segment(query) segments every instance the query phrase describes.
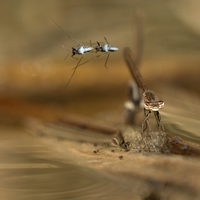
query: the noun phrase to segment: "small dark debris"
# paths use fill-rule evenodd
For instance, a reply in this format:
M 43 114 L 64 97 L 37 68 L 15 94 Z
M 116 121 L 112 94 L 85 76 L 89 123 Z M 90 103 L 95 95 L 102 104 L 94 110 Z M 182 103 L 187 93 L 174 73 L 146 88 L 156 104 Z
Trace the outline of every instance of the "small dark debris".
M 119 159 L 122 160 L 123 158 L 123 156 L 119 156 Z
M 160 200 L 161 198 L 159 194 L 154 192 L 153 192 L 151 193 L 146 197 L 142 199 L 144 200 Z
M 120 146 L 126 150 L 124 151 L 129 151 L 130 149 L 130 142 L 123 142 Z
M 95 154 L 99 152 L 98 148 L 97 150 L 94 150 L 93 153 L 95 153 Z
M 111 152 L 115 153 L 114 152 L 116 151 L 112 149 Z

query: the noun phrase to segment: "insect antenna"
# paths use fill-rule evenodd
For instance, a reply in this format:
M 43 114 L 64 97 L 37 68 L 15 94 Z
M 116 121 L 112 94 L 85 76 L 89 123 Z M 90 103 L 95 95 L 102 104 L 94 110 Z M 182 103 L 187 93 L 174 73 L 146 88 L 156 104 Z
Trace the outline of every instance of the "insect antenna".
M 83 45 L 80 43 L 76 40 L 66 33 L 66 31 L 59 26 L 54 20 L 52 20 L 57 26 L 57 27 L 63 31 L 68 37 L 69 38 L 75 42 L 80 45 Z

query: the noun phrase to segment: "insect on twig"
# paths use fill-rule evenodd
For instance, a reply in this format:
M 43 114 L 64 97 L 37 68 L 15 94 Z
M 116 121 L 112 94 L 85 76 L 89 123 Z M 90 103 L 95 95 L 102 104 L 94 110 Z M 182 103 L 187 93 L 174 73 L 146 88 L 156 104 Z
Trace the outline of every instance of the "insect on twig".
M 155 96 L 153 91 L 149 90 L 140 73 L 137 67 L 133 56 L 130 48 L 128 47 L 127 46 L 124 50 L 124 57 L 132 76 L 135 80 L 138 86 L 142 89 L 143 89 L 144 110 L 145 118 L 142 123 L 142 133 L 144 133 L 144 131 L 148 128 L 150 132 L 151 130 L 148 120 L 150 116 L 151 112 L 153 112 L 155 116 L 159 129 L 159 130 L 162 129 L 162 131 L 165 131 L 164 127 L 161 122 L 161 118 L 158 110 L 164 107 L 164 101 L 162 100 L 157 100 Z
M 84 54 L 89 52 L 93 50 L 92 44 L 91 46 L 85 46 L 80 43 L 65 32 L 64 29 L 62 29 L 53 19 L 53 21 L 58 27 L 59 28 L 65 33 L 68 37 L 69 38 L 73 41 L 78 44 L 78 47 L 74 48 L 73 46 L 72 49 L 72 53 L 71 57 L 74 58 L 75 55 L 81 55 L 81 58 L 79 59 L 77 64 L 73 70 L 72 74 L 66 85 L 66 89 L 74 75 L 77 68 L 80 64 L 83 58 L 83 56 Z M 65 59 L 69 56 L 67 55 Z M 75 59 L 77 59 L 76 57 Z M 91 42 L 90 43 L 91 45 Z

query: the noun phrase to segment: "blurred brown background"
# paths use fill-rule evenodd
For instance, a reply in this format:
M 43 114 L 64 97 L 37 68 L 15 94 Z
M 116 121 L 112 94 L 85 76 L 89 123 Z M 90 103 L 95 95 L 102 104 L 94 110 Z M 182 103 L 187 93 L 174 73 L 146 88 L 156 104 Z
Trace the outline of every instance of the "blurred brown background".
M 127 83 L 130 78 L 129 74 L 124 62 L 122 53 L 124 47 L 130 46 L 135 53 L 134 22 L 134 15 L 136 10 L 140 10 L 144 16 L 144 50 L 141 71 L 149 87 L 155 90 L 157 89 L 162 91 L 162 86 L 170 87 L 171 86 L 181 87 L 199 93 L 199 66 L 200 60 L 199 56 L 200 46 L 199 1 L 193 0 L 189 3 L 185 0 L 165 1 L 156 0 L 148 1 L 130 0 L 102 1 L 82 0 L 70 1 L 59 0 L 41 1 L 10 0 L 8 1 L 1 1 L 0 12 L 0 85 L 0 91 L 2 96 L 20 97 L 31 100 L 35 100 L 44 102 L 65 103 L 69 112 L 81 112 L 81 109 L 87 112 L 92 103 L 97 102 L 94 106 L 97 110 L 107 109 L 107 105 L 115 107 L 126 98 Z M 108 70 L 105 69 L 104 64 L 106 57 L 102 56 L 80 67 L 77 71 L 68 88 L 64 88 L 72 72 L 72 68 L 76 65 L 77 61 L 69 57 L 65 61 L 64 59 L 68 52 L 61 47 L 63 45 L 70 50 L 72 46 L 78 46 L 72 41 L 54 24 L 52 20 L 56 21 L 68 34 L 83 44 L 89 44 L 89 40 L 104 42 L 104 35 L 111 45 L 119 47 L 119 51 L 111 54 L 108 63 Z M 97 54 L 86 54 L 83 61 L 86 61 Z

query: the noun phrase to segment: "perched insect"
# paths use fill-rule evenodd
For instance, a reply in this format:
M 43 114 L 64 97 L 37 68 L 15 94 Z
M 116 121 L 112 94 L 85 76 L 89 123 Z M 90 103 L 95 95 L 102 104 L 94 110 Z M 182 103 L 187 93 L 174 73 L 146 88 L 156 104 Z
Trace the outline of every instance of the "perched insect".
M 104 38 L 106 42 L 106 44 L 101 45 L 97 40 L 97 45 L 99 45 L 95 47 L 96 52 L 103 52 L 108 53 L 108 55 L 105 62 L 104 66 L 107 68 L 107 62 L 110 55 L 110 52 L 114 52 L 120 50 L 116 47 L 112 46 L 110 46 L 106 38 L 105 36 Z
M 140 88 L 143 89 L 144 110 L 145 118 L 142 124 L 142 133 L 148 128 L 151 132 L 151 129 L 148 120 L 150 116 L 151 113 L 153 112 L 155 116 L 159 129 L 160 130 L 165 131 L 164 127 L 161 122 L 161 118 L 159 112 L 159 110 L 163 108 L 164 106 L 164 101 L 162 100 L 157 100 L 155 96 L 153 91 L 149 90 L 140 73 L 135 63 L 134 58 L 130 49 L 131 48 L 125 48 L 124 51 L 124 57 L 131 74 Z M 146 125 L 146 127 L 143 126 Z
M 66 34 L 69 39 L 70 37 L 70 39 L 78 44 L 78 47 L 74 48 L 73 46 L 72 49 L 72 53 L 71 57 L 74 58 L 75 55 L 81 55 L 81 58 L 79 59 L 77 64 L 73 70 L 72 74 L 66 85 L 66 87 L 68 86 L 70 82 L 74 75 L 77 68 L 80 64 L 83 58 L 83 55 L 93 50 L 92 44 L 91 46 L 85 46 L 80 43 L 65 32 L 53 19 L 53 21 L 58 27 L 59 28 Z M 67 58 L 69 54 L 68 54 L 65 59 Z M 91 45 L 91 40 L 90 43 Z M 75 59 L 77 59 L 76 57 Z

